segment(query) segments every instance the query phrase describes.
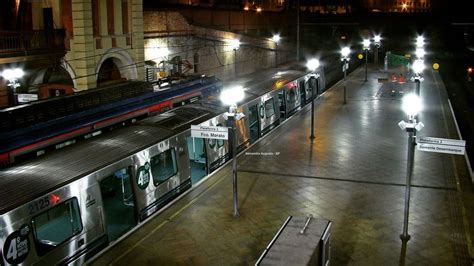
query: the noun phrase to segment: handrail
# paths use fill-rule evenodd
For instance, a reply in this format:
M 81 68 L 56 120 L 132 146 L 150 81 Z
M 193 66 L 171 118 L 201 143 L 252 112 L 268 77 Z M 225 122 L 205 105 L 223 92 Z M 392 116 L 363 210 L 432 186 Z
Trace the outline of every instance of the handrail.
M 65 49 L 64 41 L 65 39 L 65 29 L 55 29 L 53 30 L 42 30 L 20 31 L 0 31 L 0 53 L 10 52 L 21 52 L 31 50 L 48 50 Z

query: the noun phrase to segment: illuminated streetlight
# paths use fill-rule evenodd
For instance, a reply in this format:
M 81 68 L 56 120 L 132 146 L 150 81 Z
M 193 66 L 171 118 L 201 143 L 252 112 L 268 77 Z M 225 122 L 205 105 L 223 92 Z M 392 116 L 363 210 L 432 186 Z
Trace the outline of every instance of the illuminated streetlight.
M 233 188 L 233 195 L 234 217 L 239 217 L 240 216 L 238 208 L 238 200 L 237 177 L 237 137 L 236 122 L 243 118 L 246 115 L 237 112 L 237 103 L 243 100 L 245 95 L 242 87 L 233 87 L 225 90 L 221 92 L 220 99 L 224 104 L 229 106 L 229 112 L 224 113 L 224 118 L 228 121 L 229 125 L 229 133 L 232 137 L 231 141 L 232 151 L 232 166 Z
M 18 102 L 16 89 L 20 86 L 20 82 L 19 84 L 18 79 L 22 78 L 24 76 L 24 72 L 23 70 L 19 68 L 14 68 L 16 69 L 8 69 L 4 70 L 1 74 L 2 77 L 8 81 L 7 86 L 12 88 L 13 96 L 14 100 L 14 104 L 15 106 Z
M 345 84 L 346 78 L 346 72 L 349 66 L 348 65 L 349 60 L 350 48 L 346 46 L 341 49 L 341 60 L 343 63 L 343 70 L 344 74 L 343 83 L 343 87 L 344 91 L 343 96 L 344 97 L 343 104 L 346 104 L 346 82 Z
M 374 59 L 374 63 L 377 64 L 378 62 L 378 57 L 379 49 L 381 45 L 381 39 L 382 39 L 380 35 L 374 35 L 374 39 L 373 37 L 375 48 Z
M 278 65 L 278 46 L 281 39 L 280 35 L 278 34 L 274 34 L 272 38 L 272 40 L 275 44 L 275 67 L 279 66 Z
M 309 59 L 307 62 L 306 67 L 311 71 L 315 71 L 318 67 L 319 69 L 320 63 L 318 59 Z
M 374 43 L 377 47 L 377 45 L 380 46 L 381 42 L 381 36 L 379 35 L 374 35 L 373 41 L 374 39 Z
M 314 88 L 311 88 L 311 130 L 310 139 L 312 140 L 315 138 L 314 133 L 314 92 Z M 306 67 L 311 71 L 315 71 L 320 65 L 320 63 L 318 59 L 311 59 L 307 61 Z
M 368 52 L 370 48 L 370 45 L 371 43 L 369 39 L 364 39 L 363 42 L 363 48 L 365 52 L 365 82 L 367 82 L 367 76 L 368 60 Z
M 420 35 L 421 36 L 417 36 L 416 41 L 416 47 L 418 48 L 422 48 L 424 47 L 425 41 L 424 37 Z
M 416 48 L 415 54 L 418 59 L 422 59 L 425 55 L 426 53 L 424 49 L 425 48 Z
M 400 128 L 408 133 L 408 149 L 407 158 L 408 156 L 407 165 L 406 182 L 405 199 L 404 220 L 403 231 L 400 237 L 402 241 L 407 241 L 410 239 L 410 235 L 408 233 L 408 218 L 409 214 L 410 194 L 410 189 L 414 159 L 414 148 L 415 144 L 416 132 L 420 130 L 425 126 L 421 122 L 417 123 L 416 118 L 417 114 L 422 110 L 422 106 L 420 98 L 415 94 L 408 94 L 403 98 L 402 103 L 402 108 L 408 117 L 408 123 L 403 120 L 397 124 Z
M 418 59 L 416 60 L 415 60 L 412 66 L 412 69 L 414 73 L 413 80 L 414 81 L 416 86 L 415 89 L 417 95 L 419 96 L 420 94 L 420 89 L 421 81 L 423 81 L 422 73 L 425 68 L 424 62 L 422 59 Z
M 227 42 L 230 47 L 234 52 L 234 75 L 236 78 L 237 74 L 237 50 L 239 49 L 241 42 L 240 44 L 240 40 L 236 39 L 231 39 L 227 41 Z
M 241 42 L 240 44 L 240 40 L 236 39 L 231 39 L 227 41 L 229 46 L 232 48 L 230 49 L 237 50 L 238 50 L 240 46 Z

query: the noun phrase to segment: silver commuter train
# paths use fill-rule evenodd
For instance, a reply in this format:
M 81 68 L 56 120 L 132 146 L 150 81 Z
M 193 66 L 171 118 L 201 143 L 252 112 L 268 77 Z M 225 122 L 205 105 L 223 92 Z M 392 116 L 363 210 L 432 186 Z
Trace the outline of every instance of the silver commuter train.
M 225 125 L 223 114 L 226 110 L 215 101 L 209 101 L 182 107 L 144 120 L 131 126 L 115 130 L 43 157 L 0 171 L 0 248 L 0 265 L 17 264 L 81 264 L 111 243 L 117 240 L 188 188 L 197 183 L 231 158 L 227 141 L 190 138 L 190 124 L 215 125 Z M 307 73 L 299 71 L 287 71 L 259 73 L 257 85 L 251 81 L 241 83 L 246 89 L 246 98 L 238 109 L 247 116 L 237 124 L 239 150 L 243 149 L 256 141 L 300 107 L 305 100 L 313 98 L 324 89 L 323 71 Z M 306 99 L 307 91 L 311 91 L 311 97 Z

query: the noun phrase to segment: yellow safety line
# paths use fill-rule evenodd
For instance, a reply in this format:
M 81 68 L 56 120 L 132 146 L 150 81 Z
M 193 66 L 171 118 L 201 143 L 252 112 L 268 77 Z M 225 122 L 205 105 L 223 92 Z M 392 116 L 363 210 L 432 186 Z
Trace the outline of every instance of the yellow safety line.
M 111 265 L 115 263 L 121 259 L 128 254 L 135 248 L 148 238 L 158 230 L 168 223 L 180 214 L 200 198 L 207 191 L 215 186 L 223 180 L 226 179 L 221 177 L 219 180 L 212 184 L 203 191 L 193 199 L 177 211 L 167 219 L 157 226 L 149 233 L 143 238 L 132 246 L 119 256 L 109 263 L 109 265 Z
M 463 218 L 463 222 L 465 229 L 466 240 L 468 247 L 468 251 L 471 261 L 474 257 L 473 258 L 472 248 L 472 243 L 470 233 L 470 229 L 469 224 L 467 220 L 467 216 L 465 208 L 462 197 L 462 191 L 460 185 L 458 170 L 458 169 L 455 163 L 454 155 L 450 155 L 454 170 L 454 174 L 456 182 L 456 187 L 458 192 L 458 196 L 460 200 L 461 204 L 461 209 Z M 447 126 L 446 114 L 444 108 L 443 103 L 441 103 L 441 108 L 443 115 L 444 124 L 446 132 L 449 137 L 448 124 Z M 433 70 L 431 70 L 432 75 L 435 81 L 435 84 L 438 90 L 438 93 L 440 100 L 442 99 L 438 82 Z M 453 119 L 455 119 L 454 116 Z

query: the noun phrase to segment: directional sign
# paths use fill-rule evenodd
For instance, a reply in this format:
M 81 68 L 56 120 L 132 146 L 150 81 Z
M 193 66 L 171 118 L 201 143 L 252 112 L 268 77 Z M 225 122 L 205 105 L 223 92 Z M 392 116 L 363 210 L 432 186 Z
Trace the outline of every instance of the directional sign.
M 195 125 L 191 125 L 191 137 L 199 138 L 220 139 L 227 140 L 228 138 L 228 129 L 227 127 L 207 126 Z
M 37 101 L 38 99 L 38 95 L 36 94 L 17 94 L 19 104 L 20 103 L 24 103 L 32 101 Z
M 343 64 L 342 68 L 342 72 L 343 72 L 349 69 L 349 63 L 344 63 L 346 64 Z
M 444 153 L 462 155 L 464 155 L 465 151 L 465 146 L 466 142 L 464 140 L 446 139 L 442 138 L 424 137 L 417 137 L 417 149 L 421 151 L 431 152 Z

